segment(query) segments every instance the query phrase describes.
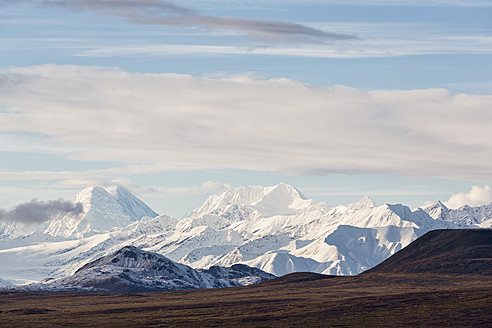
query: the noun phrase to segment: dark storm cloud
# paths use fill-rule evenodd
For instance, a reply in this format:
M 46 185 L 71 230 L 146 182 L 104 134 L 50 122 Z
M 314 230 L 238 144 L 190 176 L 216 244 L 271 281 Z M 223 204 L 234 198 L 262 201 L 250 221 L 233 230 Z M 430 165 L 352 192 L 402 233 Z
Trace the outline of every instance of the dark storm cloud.
M 29 202 L 20 204 L 10 211 L 0 209 L 0 221 L 9 222 L 18 222 L 26 224 L 32 224 L 45 222 L 57 215 L 64 214 L 79 214 L 84 212 L 82 203 L 74 203 L 60 199 L 52 201 L 41 201 L 34 199 Z
M 37 4 L 46 7 L 53 7 L 79 11 L 92 11 L 101 14 L 119 17 L 136 24 L 152 24 L 188 28 L 196 28 L 211 31 L 220 30 L 237 31 L 243 33 L 252 38 L 269 42 L 311 42 L 315 43 L 338 40 L 358 39 L 353 35 L 331 33 L 289 21 L 282 21 L 225 17 L 210 15 L 202 15 L 192 9 L 178 5 L 171 1 L 158 0 L 54 0 L 5 0 L 0 2 L 20 3 L 20 2 Z

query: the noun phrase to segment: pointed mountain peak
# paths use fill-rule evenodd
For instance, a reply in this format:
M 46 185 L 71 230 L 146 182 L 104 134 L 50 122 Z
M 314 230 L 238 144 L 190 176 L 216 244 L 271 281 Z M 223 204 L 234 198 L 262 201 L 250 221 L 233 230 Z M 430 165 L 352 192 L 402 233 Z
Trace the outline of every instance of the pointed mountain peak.
M 377 206 L 373 199 L 368 196 L 363 196 L 358 202 L 352 203 L 348 205 L 349 207 L 358 209 L 367 208 L 372 208 Z
M 96 197 L 108 197 L 109 195 L 115 197 L 136 197 L 127 189 L 119 184 L 115 184 L 107 186 L 102 186 L 96 185 L 87 187 L 75 195 L 75 199 L 78 199 L 78 201 L 87 200 Z
M 275 214 L 279 215 L 293 212 L 308 205 L 311 201 L 307 199 L 297 188 L 285 183 L 279 183 L 278 185 L 267 187 L 258 185 L 252 186 L 244 186 L 225 192 L 220 195 L 214 195 L 209 197 L 201 207 L 194 211 L 192 215 L 198 216 L 210 213 L 223 213 L 233 207 L 248 207 L 252 210 L 257 210 L 267 216 Z
M 428 211 L 440 209 L 448 210 L 448 208 L 444 203 L 439 200 L 433 203 L 427 203 L 420 207 L 425 211 Z
M 72 201 L 75 203 L 82 203 L 84 209 L 84 213 L 80 215 L 67 214 L 61 217 L 54 218 L 49 221 L 48 226 L 44 233 L 55 236 L 74 237 L 78 238 L 84 236 L 88 236 L 95 233 L 105 232 L 109 231 L 113 228 L 119 228 L 127 226 L 133 222 L 141 220 L 144 217 L 155 217 L 159 215 L 143 202 L 122 186 L 118 185 L 108 187 L 94 186 L 88 187 L 76 194 Z
M 81 191 L 76 194 L 73 199 L 74 201 L 75 202 L 90 203 L 90 201 L 95 195 L 100 194 L 107 194 L 107 192 L 104 188 L 97 186 L 90 186 L 85 188 Z
M 287 195 L 300 198 L 300 199 L 305 200 L 307 199 L 300 190 L 299 190 L 291 185 L 282 182 L 277 185 L 273 187 L 272 186 L 272 191 L 274 190 L 285 195 Z
M 110 194 L 114 196 L 123 195 L 129 195 L 134 196 L 129 190 L 120 184 L 119 183 L 115 183 L 115 184 L 108 186 L 104 187 L 105 190 Z
M 449 211 L 448 207 L 440 201 L 435 202 L 435 203 L 428 206 L 424 206 L 422 209 L 427 213 L 434 219 L 443 219 Z
M 448 209 L 448 207 L 443 203 L 439 200 L 432 206 L 435 208 L 439 208 Z

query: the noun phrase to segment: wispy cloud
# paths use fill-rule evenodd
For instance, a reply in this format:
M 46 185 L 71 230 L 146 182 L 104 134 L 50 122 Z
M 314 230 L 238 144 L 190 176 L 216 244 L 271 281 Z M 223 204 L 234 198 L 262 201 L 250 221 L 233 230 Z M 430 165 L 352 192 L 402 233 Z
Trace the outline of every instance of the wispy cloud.
M 2 2 L 25 3 L 31 3 L 45 7 L 79 11 L 90 11 L 105 15 L 118 17 L 135 24 L 148 24 L 187 28 L 192 28 L 209 31 L 215 31 L 219 30 L 234 31 L 265 42 L 308 42 L 323 43 L 329 41 L 355 39 L 357 36 L 340 33 L 333 33 L 303 25 L 298 23 L 287 21 L 256 19 L 250 19 L 200 14 L 196 10 L 177 4 L 173 1 L 159 0 L 41 0 L 5 0 Z
M 256 80 L 249 76 L 209 78 L 172 74 L 139 74 L 113 69 L 72 66 L 44 65 L 40 66 L 5 70 L 0 73 L 7 82 L 14 76 L 17 82 L 0 85 L 1 98 L 0 131 L 22 131 L 51 134 L 44 142 L 80 150 L 71 153 L 70 158 L 78 160 L 102 160 L 149 163 L 147 167 L 135 165 L 132 173 L 213 168 L 225 168 L 280 172 L 291 174 L 321 174 L 329 172 L 354 173 L 381 173 L 411 176 L 431 176 L 487 180 L 492 178 L 492 139 L 486 138 L 492 129 L 492 95 L 451 94 L 443 89 L 409 90 L 382 90 L 366 91 L 340 86 L 330 88 L 310 86 L 286 79 Z M 130 168 L 114 168 L 114 173 L 128 174 Z M 34 176 L 41 177 L 43 172 L 33 172 Z M 70 178 L 70 172 L 65 172 L 66 179 Z
M 328 45 L 316 43 L 305 44 L 301 47 L 290 44 L 278 44 L 266 46 L 261 46 L 250 44 L 218 43 L 216 38 L 207 38 L 207 44 L 163 43 L 161 34 L 149 38 L 149 35 L 136 32 L 132 35 L 119 35 L 113 40 L 102 40 L 87 38 L 78 39 L 62 38 L 9 38 L 7 43 L 0 45 L 0 50 L 9 51 L 15 49 L 19 51 L 38 51 L 42 49 L 56 49 L 64 51 L 67 55 L 89 57 L 134 57 L 191 56 L 223 56 L 248 55 L 320 58 L 374 58 L 421 55 L 492 54 L 492 37 L 486 33 L 488 31 L 479 28 L 468 30 L 466 34 L 456 26 L 438 24 L 410 23 L 338 23 L 311 23 L 312 27 L 321 30 L 328 30 L 340 33 L 344 31 L 351 35 L 359 35 L 360 39 L 333 42 Z
M 26 224 L 35 224 L 44 222 L 61 214 L 66 214 L 71 213 L 76 215 L 84 212 L 82 203 L 74 203 L 61 199 L 50 201 L 41 201 L 34 199 L 29 202 L 20 204 L 10 211 L 0 209 L 0 221 L 21 223 Z

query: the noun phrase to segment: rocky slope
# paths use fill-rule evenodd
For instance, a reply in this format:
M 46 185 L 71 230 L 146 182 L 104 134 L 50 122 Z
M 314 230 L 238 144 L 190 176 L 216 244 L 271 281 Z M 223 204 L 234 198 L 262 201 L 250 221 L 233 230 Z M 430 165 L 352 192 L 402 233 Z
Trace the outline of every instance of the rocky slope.
M 18 288 L 24 291 L 48 291 L 52 292 L 69 291 L 83 291 L 121 293 L 158 291 L 181 290 L 229 287 L 246 285 L 270 279 L 275 277 L 258 269 L 240 265 L 229 268 L 216 267 L 203 271 L 197 271 L 188 266 L 174 262 L 159 254 L 144 251 L 132 246 L 126 246 L 117 251 L 88 263 L 76 271 L 72 276 L 58 279 L 52 279 Z

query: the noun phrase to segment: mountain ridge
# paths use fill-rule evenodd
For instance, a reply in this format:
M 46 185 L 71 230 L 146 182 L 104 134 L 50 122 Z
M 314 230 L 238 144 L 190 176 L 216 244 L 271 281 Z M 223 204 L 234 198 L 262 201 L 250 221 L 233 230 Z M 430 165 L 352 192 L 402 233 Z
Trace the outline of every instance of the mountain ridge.
M 451 222 L 462 227 L 465 227 L 471 225 L 476 225 L 485 228 L 492 227 L 492 203 L 484 205 L 473 207 L 466 205 L 456 209 L 450 209 L 440 201 L 437 202 L 423 209 L 432 217 L 437 220 L 441 220 Z
M 73 234 L 68 237 L 55 237 L 41 233 L 18 239 L 0 239 L 0 262 L 6 264 L 0 270 L 0 277 L 13 281 L 38 281 L 48 276 L 58 278 L 71 275 L 80 267 L 94 259 L 108 254 L 128 245 L 159 253 L 174 261 L 199 269 L 207 269 L 214 266 L 231 266 L 239 263 L 255 267 L 279 276 L 292 272 L 307 271 L 335 275 L 355 275 L 378 264 L 429 230 L 459 228 L 463 226 L 448 219 L 436 219 L 423 209 L 412 210 L 403 204 L 389 204 L 377 205 L 367 196 L 357 202 L 331 208 L 324 203 L 307 199 L 295 188 L 284 183 L 270 187 L 255 186 L 243 187 L 210 197 L 188 217 L 178 220 L 164 214 L 153 218 L 146 216 L 121 227 L 114 227 L 102 232 L 93 231 L 85 234 Z M 109 197 L 113 205 L 117 203 L 112 194 L 118 194 L 118 187 L 112 188 L 85 191 L 97 206 L 102 207 L 97 201 Z M 90 197 L 92 193 L 99 193 L 101 197 Z M 118 204 L 119 213 L 125 212 Z M 141 203 L 134 201 L 129 206 Z M 476 228 L 480 225 L 467 225 Z
M 144 251 L 134 246 L 126 246 L 112 253 L 94 260 L 77 269 L 72 276 L 56 279 L 47 279 L 41 282 L 10 289 L 12 290 L 52 292 L 81 291 L 115 293 L 128 293 L 162 291 L 181 290 L 243 286 L 264 281 L 275 277 L 256 268 L 251 268 L 244 265 L 236 265 L 228 268 L 220 267 L 213 267 L 207 270 L 198 271 L 188 266 L 174 262 L 162 255 L 156 253 Z

